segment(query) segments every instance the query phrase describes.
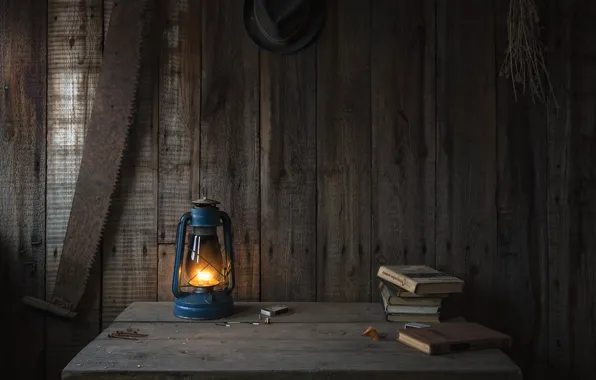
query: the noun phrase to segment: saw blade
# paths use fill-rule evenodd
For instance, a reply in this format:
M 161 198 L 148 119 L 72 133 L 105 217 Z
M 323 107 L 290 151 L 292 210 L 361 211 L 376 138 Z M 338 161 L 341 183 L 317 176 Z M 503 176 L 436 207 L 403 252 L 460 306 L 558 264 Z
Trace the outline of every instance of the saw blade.
M 154 0 L 123 0 L 115 2 L 106 37 L 101 65 L 90 118 L 85 137 L 82 156 L 66 233 L 51 302 L 65 309 L 75 310 L 84 292 L 89 274 L 99 247 L 114 190 L 119 176 L 122 157 L 127 144 L 128 133 L 135 118 L 135 102 L 143 54 L 150 44 L 144 44 L 143 40 L 152 25 L 151 19 Z

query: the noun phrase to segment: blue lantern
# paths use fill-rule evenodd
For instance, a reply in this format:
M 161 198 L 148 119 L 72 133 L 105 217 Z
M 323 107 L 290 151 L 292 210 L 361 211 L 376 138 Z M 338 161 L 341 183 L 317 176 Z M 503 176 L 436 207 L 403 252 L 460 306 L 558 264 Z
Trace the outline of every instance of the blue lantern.
M 233 303 L 232 292 L 234 288 L 234 263 L 232 246 L 231 221 L 228 215 L 217 207 L 218 201 L 203 198 L 197 201 L 193 201 L 193 208 L 181 217 L 177 229 L 176 253 L 173 278 L 172 290 L 175 297 L 174 310 L 174 315 L 181 318 L 190 319 L 213 319 L 226 317 L 233 313 Z M 222 251 L 218 237 L 218 225 L 223 227 L 224 248 Z M 188 241 L 187 247 L 184 241 Z

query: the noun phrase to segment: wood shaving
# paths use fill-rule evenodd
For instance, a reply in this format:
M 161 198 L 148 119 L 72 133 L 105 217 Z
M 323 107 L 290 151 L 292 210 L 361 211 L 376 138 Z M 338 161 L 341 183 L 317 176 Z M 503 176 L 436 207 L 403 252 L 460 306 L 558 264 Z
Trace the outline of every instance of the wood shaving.
M 362 336 L 366 335 L 370 336 L 373 340 L 378 341 L 380 340 L 380 337 L 376 330 L 377 329 L 371 328 L 373 327 L 368 327 L 362 334 Z
M 138 332 L 138 329 L 134 330 L 130 328 L 129 328 L 125 330 L 119 330 L 109 334 L 108 335 L 109 338 L 125 339 L 132 340 L 136 340 L 139 338 L 146 337 L 149 335 L 147 334 L 142 334 Z

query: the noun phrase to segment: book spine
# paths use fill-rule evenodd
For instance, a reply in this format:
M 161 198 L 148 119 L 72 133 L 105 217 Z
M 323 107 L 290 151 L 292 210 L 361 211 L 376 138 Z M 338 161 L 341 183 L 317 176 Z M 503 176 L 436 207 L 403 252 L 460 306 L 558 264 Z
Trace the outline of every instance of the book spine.
M 420 306 L 398 305 L 388 305 L 386 308 L 386 312 L 398 314 L 405 314 L 428 315 L 438 315 L 440 312 L 440 308 L 431 306 Z
M 389 270 L 383 267 L 379 268 L 378 276 L 401 288 L 406 290 L 412 293 L 415 293 L 417 289 L 418 283 L 404 276 Z
M 389 291 L 388 291 L 387 287 L 383 285 L 381 288 L 381 295 L 387 304 L 389 305 L 391 300 L 391 296 Z M 385 310 L 387 310 L 386 308 Z

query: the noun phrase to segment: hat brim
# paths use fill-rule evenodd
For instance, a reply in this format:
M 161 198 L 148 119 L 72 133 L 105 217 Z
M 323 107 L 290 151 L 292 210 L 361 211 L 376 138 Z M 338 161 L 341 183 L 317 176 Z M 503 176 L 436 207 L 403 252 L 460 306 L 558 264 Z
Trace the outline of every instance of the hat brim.
M 276 43 L 266 38 L 260 31 L 259 27 L 256 22 L 254 11 L 254 0 L 245 0 L 244 9 L 244 23 L 247 32 L 254 42 L 264 49 L 279 54 L 290 54 L 306 47 L 316 39 L 323 27 L 325 19 L 325 9 L 323 0 L 314 1 L 315 7 L 312 17 L 304 33 L 299 38 L 288 43 Z

